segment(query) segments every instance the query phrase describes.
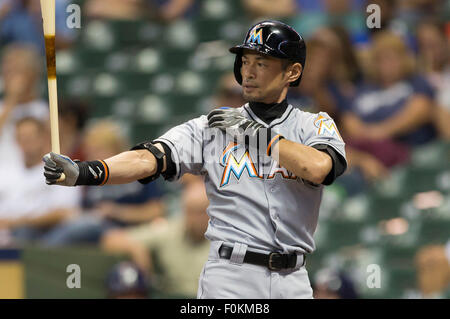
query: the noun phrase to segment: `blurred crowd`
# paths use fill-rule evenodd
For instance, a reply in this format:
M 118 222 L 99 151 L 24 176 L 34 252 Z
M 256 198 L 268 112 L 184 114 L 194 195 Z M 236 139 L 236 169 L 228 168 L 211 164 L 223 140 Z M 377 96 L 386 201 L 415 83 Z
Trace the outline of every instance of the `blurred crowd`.
M 48 107 L 44 97 L 39 95 L 45 63 L 39 0 L 0 0 L 1 91 L 0 107 L 0 246 L 34 243 L 50 247 L 84 244 L 97 245 L 106 252 L 113 254 L 127 254 L 131 262 L 118 265 L 108 276 L 111 297 L 148 297 L 150 289 L 157 289 L 170 296 L 195 296 L 198 277 L 209 247 L 203 235 L 208 223 L 206 211 L 208 202 L 201 177 L 185 176 L 176 191 L 181 193 L 178 211 L 171 211 L 167 204 L 167 190 L 158 182 L 143 185 L 137 182 L 127 185 L 96 188 L 67 188 L 44 185 L 42 156 L 50 150 Z M 409 1 L 367 0 L 240 0 L 249 23 L 266 18 L 275 18 L 288 22 L 304 36 L 307 44 L 307 58 L 301 85 L 290 90 L 287 101 L 309 112 L 325 111 L 334 118 L 347 145 L 348 171 L 339 180 L 350 196 L 363 192 L 374 182 L 388 176 L 391 169 L 409 162 L 411 153 L 416 147 L 439 140 L 450 141 L 450 24 L 450 0 L 415 0 Z M 89 115 L 94 106 L 78 100 L 61 99 L 59 103 L 61 152 L 74 159 L 89 160 L 108 157 L 130 148 L 129 138 L 117 123 L 108 119 L 92 120 Z M 82 4 L 83 19 L 147 20 L 166 25 L 178 20 L 196 18 L 201 0 L 86 0 L 73 2 Z M 416 260 L 419 288 L 423 297 L 436 296 L 450 287 L 449 254 L 444 246 L 419 248 Z M 324 269 L 314 278 L 315 296 L 321 298 L 358 298 L 349 278 L 339 270 Z M 211 108 L 218 106 L 238 107 L 245 103 L 231 70 L 218 81 Z M 77 30 L 66 27 L 68 0 L 56 0 L 57 49 L 70 49 L 77 41 Z M 381 7 L 380 27 L 368 28 L 365 20 L 372 13 L 365 10 L 370 3 Z M 123 282 L 122 274 L 135 271 L 134 282 Z

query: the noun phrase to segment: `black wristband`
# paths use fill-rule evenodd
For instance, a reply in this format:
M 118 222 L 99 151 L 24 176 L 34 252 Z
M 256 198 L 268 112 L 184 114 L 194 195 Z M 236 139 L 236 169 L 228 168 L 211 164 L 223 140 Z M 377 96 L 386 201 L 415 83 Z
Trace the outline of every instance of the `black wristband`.
M 76 185 L 104 185 L 108 181 L 109 177 L 109 169 L 107 165 L 104 161 L 100 160 L 92 161 L 75 162 L 79 168 L 79 175 L 75 184 Z

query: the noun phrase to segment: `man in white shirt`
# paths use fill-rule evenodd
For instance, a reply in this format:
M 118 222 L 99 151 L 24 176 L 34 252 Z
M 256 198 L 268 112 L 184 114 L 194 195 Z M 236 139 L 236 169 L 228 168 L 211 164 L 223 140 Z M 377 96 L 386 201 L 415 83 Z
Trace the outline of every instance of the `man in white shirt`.
M 51 235 L 51 230 L 56 226 L 75 216 L 81 199 L 81 189 L 75 188 L 51 187 L 42 181 L 42 175 L 43 163 L 41 158 L 49 149 L 49 141 L 48 126 L 43 122 L 31 117 L 27 117 L 18 121 L 16 125 L 16 138 L 23 155 L 24 160 L 22 169 L 17 168 L 10 171 L 6 171 L 0 180 L 0 230 L 9 231 L 18 243 L 36 240 L 44 242 L 46 237 Z
M 15 139 L 15 123 L 19 120 L 25 117 L 31 117 L 46 121 L 48 118 L 48 107 L 47 103 L 39 99 L 39 90 L 38 86 L 39 76 L 41 71 L 40 67 L 43 63 L 42 58 L 32 46 L 21 44 L 13 44 L 5 49 L 1 64 L 1 73 L 4 89 L 4 95 L 3 100 L 0 100 L 0 175 L 6 174 L 6 171 L 11 171 L 16 165 L 20 167 L 23 162 L 20 150 Z

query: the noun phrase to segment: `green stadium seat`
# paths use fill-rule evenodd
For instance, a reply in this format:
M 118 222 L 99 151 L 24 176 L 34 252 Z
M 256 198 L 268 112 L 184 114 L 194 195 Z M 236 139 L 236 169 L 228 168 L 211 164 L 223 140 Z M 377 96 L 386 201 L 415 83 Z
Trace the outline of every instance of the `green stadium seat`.
M 349 246 L 359 245 L 362 244 L 362 232 L 366 224 L 362 222 L 351 222 L 343 221 L 329 220 L 325 223 L 322 223 L 320 227 L 321 227 L 325 237 L 322 241 L 322 247 L 325 246 L 329 249 L 333 249 L 334 250 Z
M 415 255 L 420 246 L 416 245 L 412 245 L 407 247 L 403 247 L 394 245 L 383 245 L 383 256 L 385 264 L 390 267 L 394 267 L 398 269 L 402 269 L 409 270 L 414 267 L 414 261 Z
M 180 70 L 186 69 L 191 55 L 194 51 L 191 49 L 174 48 L 172 47 L 169 46 L 165 47 L 159 47 L 158 50 L 160 54 L 162 59 L 161 58 L 162 69 L 167 70 L 179 69 Z
M 243 9 L 241 0 L 201 0 L 200 3 L 200 8 L 199 17 L 206 17 L 210 19 L 228 19 L 230 20 L 239 18 L 245 14 L 245 10 Z
M 117 77 L 124 89 L 122 93 L 123 96 L 133 95 L 136 92 L 151 92 L 151 84 L 154 79 L 157 76 L 153 74 L 142 73 L 134 71 L 121 71 L 123 72 L 113 73 Z
M 403 216 L 402 215 L 402 209 L 409 199 L 408 197 L 398 197 L 388 198 L 380 196 L 377 194 L 371 194 L 369 197 L 370 216 L 367 217 L 374 222 Z
M 67 248 L 45 248 L 34 246 L 26 246 L 23 252 L 23 262 L 25 266 L 26 294 L 26 298 L 48 298 L 52 299 L 69 298 L 90 298 L 99 299 L 106 298 L 105 287 L 105 283 L 106 275 L 113 265 L 120 261 L 125 260 L 127 256 L 110 256 L 104 254 L 96 248 L 82 246 Z M 68 289 L 66 284 L 68 275 L 67 266 L 73 264 L 79 265 L 82 273 L 82 281 L 81 288 L 77 289 Z
M 404 194 L 412 195 L 416 193 L 429 191 L 438 189 L 438 177 L 443 171 L 443 169 L 438 167 L 420 168 L 411 167 L 407 169 L 406 179 L 404 186 Z
M 178 20 L 164 28 L 164 30 L 159 40 L 160 45 L 180 49 L 194 49 L 199 42 L 198 35 L 194 27 L 194 21 L 185 19 L 187 20 Z
M 148 23 L 144 21 L 122 20 L 108 20 L 107 25 L 110 31 L 114 34 L 115 40 L 115 46 L 122 48 L 129 46 L 134 46 L 140 43 L 140 30 Z M 152 43 L 147 43 L 148 45 Z
M 414 149 L 411 155 L 411 165 L 415 167 L 422 168 L 450 168 L 450 143 L 443 141 L 437 141 L 439 142 L 430 143 L 423 146 L 418 147 Z
M 450 220 L 438 219 L 434 219 L 428 218 L 430 219 L 423 219 L 420 234 L 420 240 L 421 244 L 445 244 L 450 238 Z
M 92 20 L 85 24 L 80 35 L 79 45 L 94 50 L 100 51 L 107 52 L 115 48 L 117 44 L 115 35 L 106 20 Z
M 143 141 L 146 141 L 154 139 L 160 136 L 170 128 L 165 124 L 156 123 L 152 124 L 140 123 L 135 123 L 132 128 L 131 137 L 133 143 L 139 143 Z
M 89 72 L 84 71 L 77 74 L 63 75 L 57 75 L 57 82 L 58 92 L 59 96 L 76 97 L 84 97 L 92 95 L 92 83 L 93 75 Z
M 81 70 L 90 69 L 104 69 L 105 60 L 109 53 L 104 52 L 100 51 L 87 47 L 81 47 L 76 50 L 74 58 L 77 62 Z M 79 72 L 78 69 L 75 73 Z

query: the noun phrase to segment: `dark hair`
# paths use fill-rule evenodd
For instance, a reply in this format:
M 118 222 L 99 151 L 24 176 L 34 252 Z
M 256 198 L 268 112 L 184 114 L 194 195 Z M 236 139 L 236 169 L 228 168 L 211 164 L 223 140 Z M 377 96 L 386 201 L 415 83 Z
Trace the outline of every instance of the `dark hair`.
M 30 122 L 34 124 L 38 127 L 39 131 L 42 132 L 46 130 L 47 129 L 46 124 L 46 122 L 35 117 L 29 116 L 27 116 L 20 119 L 15 123 L 16 127 L 17 127 L 27 122 Z
M 59 116 L 64 117 L 73 116 L 76 121 L 76 125 L 77 129 L 81 130 L 84 126 L 88 117 L 88 113 L 89 109 L 88 104 L 83 101 L 76 99 L 65 100 L 59 101 Z
M 445 32 L 446 25 L 444 21 L 441 20 L 443 19 L 439 19 L 432 17 L 427 17 L 418 24 L 415 30 L 415 35 L 417 36 L 418 31 L 420 28 L 425 26 L 429 26 L 433 28 L 444 38 L 446 38 L 446 30 Z
M 287 59 L 282 59 L 282 66 L 283 70 L 285 70 L 291 65 L 297 62 Z
M 333 25 L 328 28 L 338 37 L 338 38 L 342 45 L 343 51 L 342 50 L 343 56 L 342 56 L 346 69 L 348 70 L 349 80 L 355 83 L 362 78 L 362 74 L 360 66 L 354 50 L 349 33 L 344 27 L 337 25 Z

